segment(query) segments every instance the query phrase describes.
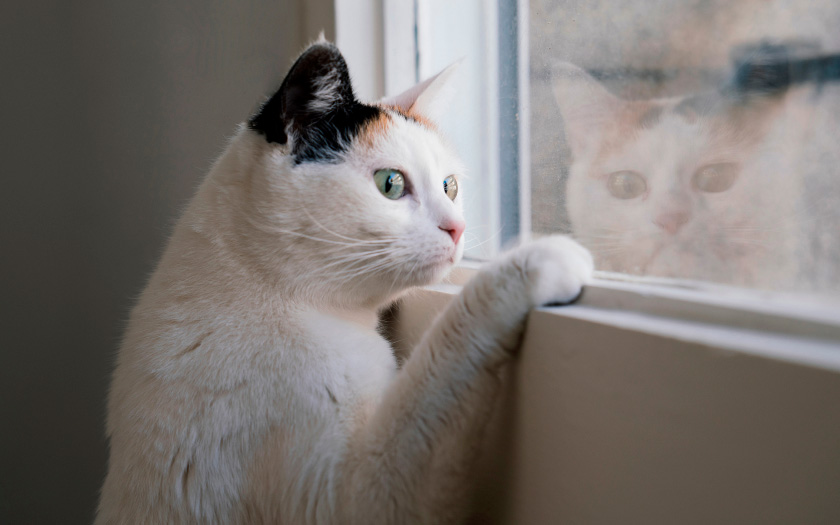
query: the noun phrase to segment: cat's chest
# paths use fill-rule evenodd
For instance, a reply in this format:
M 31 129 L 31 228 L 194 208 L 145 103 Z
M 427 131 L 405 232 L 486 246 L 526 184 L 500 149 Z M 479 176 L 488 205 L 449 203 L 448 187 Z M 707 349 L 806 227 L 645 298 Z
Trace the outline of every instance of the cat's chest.
M 305 321 L 306 330 L 314 351 L 319 354 L 320 370 L 316 372 L 317 376 L 316 381 L 322 383 L 332 402 L 353 410 L 376 404 L 396 373 L 396 363 L 391 349 L 387 342 L 374 330 L 331 315 L 318 313 L 308 316 Z

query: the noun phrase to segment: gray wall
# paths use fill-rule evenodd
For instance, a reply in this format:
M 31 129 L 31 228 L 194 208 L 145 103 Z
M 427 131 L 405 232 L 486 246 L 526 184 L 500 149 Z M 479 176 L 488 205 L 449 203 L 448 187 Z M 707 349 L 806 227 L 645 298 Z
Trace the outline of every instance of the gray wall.
M 126 316 L 161 250 L 174 219 L 233 130 L 279 82 L 294 55 L 323 28 L 333 35 L 332 2 L 185 0 L 138 2 L 103 0 L 26 2 L 19 0 L 0 5 L 0 174 L 0 263 L 2 310 L 0 317 L 0 523 L 90 523 L 105 470 L 108 449 L 104 437 L 104 407 L 109 374 Z

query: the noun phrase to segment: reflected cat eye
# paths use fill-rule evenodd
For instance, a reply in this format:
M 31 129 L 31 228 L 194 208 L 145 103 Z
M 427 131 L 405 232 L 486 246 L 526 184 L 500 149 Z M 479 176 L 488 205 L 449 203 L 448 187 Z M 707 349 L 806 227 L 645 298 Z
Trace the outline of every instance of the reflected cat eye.
M 449 198 L 454 201 L 457 195 L 458 191 L 458 184 L 457 180 L 454 175 L 450 175 L 444 179 L 443 183 L 443 187 L 444 191 Z
M 738 164 L 734 163 L 718 163 L 704 166 L 697 170 L 694 175 L 692 181 L 695 188 L 701 191 L 711 193 L 717 193 L 725 191 L 732 187 L 736 179 L 740 169 Z
M 607 180 L 607 187 L 611 195 L 619 199 L 631 199 L 639 196 L 645 193 L 647 189 L 646 181 L 642 175 L 633 171 L 626 170 L 611 173 Z
M 404 195 L 405 191 L 405 180 L 404 176 L 400 171 L 393 169 L 379 169 L 374 174 L 374 180 L 379 191 L 386 197 L 390 199 L 398 199 Z

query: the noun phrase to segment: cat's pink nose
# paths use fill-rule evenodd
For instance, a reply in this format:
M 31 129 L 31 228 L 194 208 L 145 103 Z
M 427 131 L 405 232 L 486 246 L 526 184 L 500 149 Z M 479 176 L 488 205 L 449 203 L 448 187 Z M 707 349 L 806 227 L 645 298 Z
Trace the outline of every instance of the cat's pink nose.
M 454 221 L 449 221 L 438 227 L 442 230 L 447 232 L 451 237 L 454 243 L 457 244 L 459 241 L 465 229 L 465 222 L 461 220 L 452 220 Z
M 658 215 L 654 222 L 658 226 L 670 234 L 676 234 L 690 219 L 689 213 L 682 211 L 677 212 L 664 212 Z

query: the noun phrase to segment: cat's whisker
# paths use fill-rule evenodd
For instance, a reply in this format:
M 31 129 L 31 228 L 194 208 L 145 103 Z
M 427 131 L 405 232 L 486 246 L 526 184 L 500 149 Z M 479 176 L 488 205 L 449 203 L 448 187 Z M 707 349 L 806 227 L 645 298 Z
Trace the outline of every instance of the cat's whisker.
M 372 244 L 383 245 L 394 241 L 388 240 L 376 240 L 351 242 L 344 242 L 316 237 L 302 233 L 289 230 L 276 230 L 277 233 L 282 233 L 297 236 L 311 240 L 331 244 L 347 246 L 356 246 L 360 244 Z
M 406 273 L 410 276 L 411 276 L 416 268 L 418 263 L 420 262 L 419 259 L 416 259 L 410 270 Z M 393 280 L 389 288 L 387 296 L 390 296 L 393 290 L 394 285 L 396 284 L 396 280 Z
M 360 239 L 354 238 L 341 234 L 330 229 L 325 226 L 312 216 L 308 209 L 304 207 L 303 210 L 309 218 L 314 223 L 325 231 L 340 238 L 357 243 L 361 243 L 365 244 L 389 242 L 396 239 L 396 237 L 392 237 L 384 239 Z
M 321 266 L 321 268 L 329 268 L 336 264 L 342 264 L 348 267 L 352 267 L 361 263 L 369 264 L 379 259 L 386 259 L 392 252 L 386 249 L 373 252 L 347 254 L 330 258 L 329 263 Z
M 381 263 L 379 264 L 363 267 L 351 272 L 333 275 L 331 280 L 338 280 L 345 281 L 354 279 L 379 272 L 384 272 L 398 268 L 399 267 L 391 263 Z
M 483 245 L 492 240 L 493 240 L 499 236 L 503 229 L 501 226 L 497 231 L 485 240 L 471 246 L 467 246 L 465 238 L 465 244 L 464 249 L 467 250 L 467 249 L 471 250 Z M 473 234 L 476 238 L 480 238 L 477 234 Z
M 336 272 L 331 272 L 327 274 L 327 278 L 333 280 L 337 279 L 346 280 L 369 273 L 387 268 L 390 266 L 396 266 L 395 263 L 387 258 L 366 262 L 362 266 L 352 265 Z
M 319 270 L 323 271 L 338 266 L 351 266 L 356 263 L 365 262 L 372 258 L 379 257 L 392 253 L 386 249 L 371 252 L 356 254 L 347 254 L 337 257 L 331 257 L 328 263 L 320 266 Z

